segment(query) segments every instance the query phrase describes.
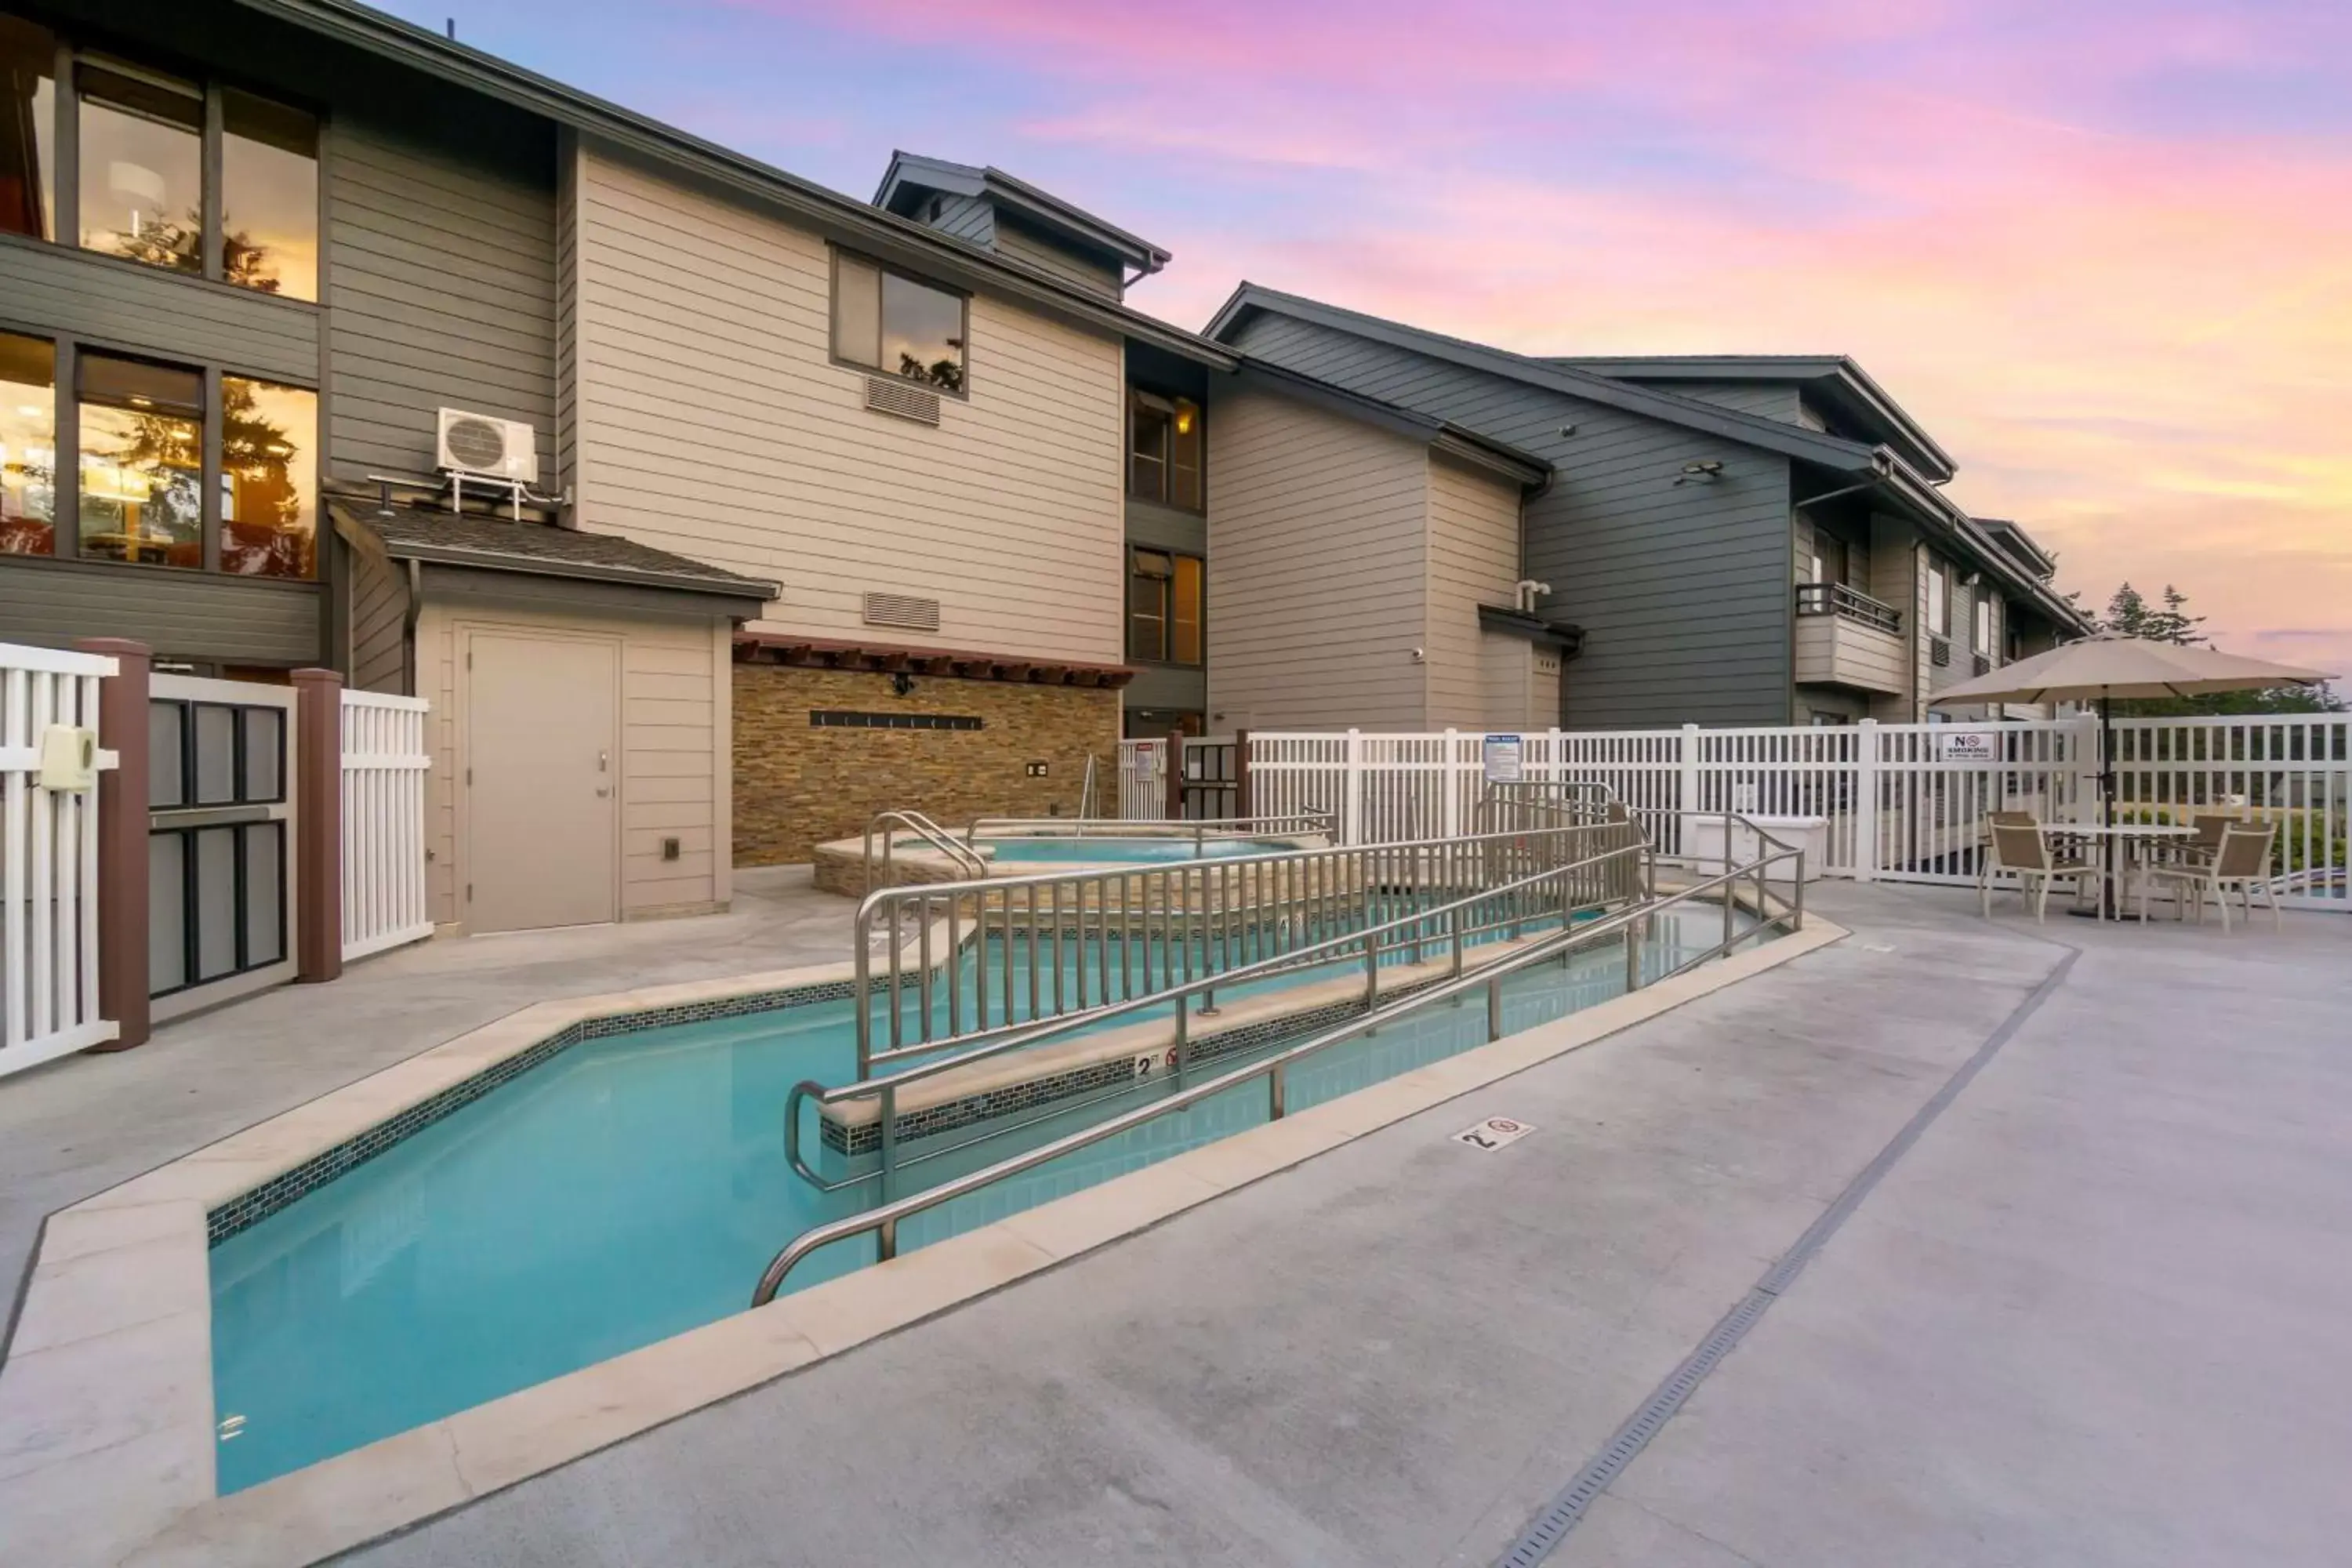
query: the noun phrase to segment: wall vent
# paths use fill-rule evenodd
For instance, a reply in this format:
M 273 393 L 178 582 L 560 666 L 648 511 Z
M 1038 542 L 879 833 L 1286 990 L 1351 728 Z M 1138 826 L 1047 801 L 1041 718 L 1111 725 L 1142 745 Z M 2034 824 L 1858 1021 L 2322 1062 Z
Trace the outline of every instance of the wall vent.
M 1937 668 L 1949 667 L 1951 660 L 1951 645 L 1946 638 L 1939 637 L 1930 637 L 1930 656 L 1932 665 Z
M 936 633 L 940 627 L 940 602 L 935 599 L 898 594 L 867 592 L 863 596 L 863 620 L 866 625 Z
M 898 379 L 868 375 L 865 383 L 865 407 L 933 426 L 940 425 L 940 401 L 938 395 Z

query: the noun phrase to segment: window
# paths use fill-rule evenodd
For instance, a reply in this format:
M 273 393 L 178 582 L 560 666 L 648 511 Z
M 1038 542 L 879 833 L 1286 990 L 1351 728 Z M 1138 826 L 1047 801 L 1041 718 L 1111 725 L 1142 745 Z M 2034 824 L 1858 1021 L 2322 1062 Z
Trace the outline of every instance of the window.
M 1927 628 L 1931 635 L 1940 637 L 1949 636 L 1950 581 L 1948 569 L 1941 561 L 1930 559 L 1927 577 Z
M 962 295 L 905 276 L 861 258 L 836 251 L 832 354 L 842 363 L 898 375 L 954 394 L 965 391 L 966 300 Z
M 1129 399 L 1130 450 L 1129 493 L 1135 498 L 1195 511 L 1202 510 L 1202 468 L 1203 432 L 1201 408 L 1191 400 L 1132 389 Z
M 193 84 L 84 64 L 76 71 L 79 99 L 78 130 L 79 243 L 83 247 L 174 270 L 200 274 L 204 269 L 203 154 L 205 107 L 202 90 Z
M 88 353 L 79 358 L 79 542 L 84 557 L 196 568 L 204 565 L 202 502 L 203 437 L 202 377 L 200 372 Z
M 46 239 L 56 239 L 54 210 L 56 99 L 55 92 L 56 40 L 47 30 L 17 17 L 0 15 L 0 232 Z
M 238 574 L 307 579 L 315 574 L 317 537 L 317 395 L 313 392 L 232 377 L 222 378 L 221 525 L 220 568 Z
M 1972 649 L 1980 654 L 1990 654 L 1994 645 L 1995 601 L 1990 593 L 1979 590 L 1974 598 L 1973 638 Z
M 48 554 L 54 551 L 56 479 L 54 348 L 46 342 L 0 332 L 0 554 Z
M 221 277 L 230 283 L 305 300 L 317 300 L 319 199 L 316 121 L 304 112 L 233 90 L 222 93 L 221 184 Z
M 1129 658 L 1139 660 L 1198 666 L 1203 661 L 1202 563 L 1198 558 L 1153 550 L 1132 550 L 1129 596 Z

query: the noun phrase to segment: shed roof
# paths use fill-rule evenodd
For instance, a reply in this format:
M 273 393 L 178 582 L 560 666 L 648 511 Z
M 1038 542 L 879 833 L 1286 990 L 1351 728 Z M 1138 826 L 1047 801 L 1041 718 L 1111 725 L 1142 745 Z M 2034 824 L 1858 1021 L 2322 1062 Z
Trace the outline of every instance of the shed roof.
M 390 558 L 436 564 L 670 589 L 745 601 L 746 611 L 780 595 L 781 585 L 643 544 L 622 535 L 583 531 L 541 522 L 397 504 L 388 507 L 333 497 L 329 506 L 341 530 L 359 529 L 375 537 Z

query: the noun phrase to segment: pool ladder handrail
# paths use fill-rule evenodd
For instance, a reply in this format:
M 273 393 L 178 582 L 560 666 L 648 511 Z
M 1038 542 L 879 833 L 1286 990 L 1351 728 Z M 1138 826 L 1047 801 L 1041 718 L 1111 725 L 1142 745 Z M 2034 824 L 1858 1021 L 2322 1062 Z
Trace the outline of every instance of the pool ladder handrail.
M 875 837 L 878 828 L 882 837 L 881 865 L 887 872 L 891 864 L 894 835 L 901 827 L 945 856 L 970 877 L 985 877 L 990 869 L 988 859 L 968 843 L 959 843 L 950 831 L 921 812 L 910 809 L 892 809 L 877 814 L 866 826 L 864 839 L 865 885 L 868 891 L 875 890 Z
M 753 1309 L 772 1302 L 793 1267 L 825 1246 L 869 1232 L 877 1234 L 879 1262 L 896 1255 L 898 1222 L 1265 1077 L 1267 1081 L 1271 1119 L 1285 1115 L 1286 1071 L 1292 1064 L 1436 1004 L 1483 987 L 1486 991 L 1489 1043 L 1502 1036 L 1501 982 L 1505 976 L 1621 932 L 1626 933 L 1628 989 L 1641 987 L 1639 926 L 1659 911 L 1721 888 L 1729 928 L 1738 881 L 1753 879 L 1759 932 L 1765 929 L 1765 886 L 1769 866 L 1793 858 L 1795 896 L 1778 921 L 1792 931 L 1802 928 L 1803 848 L 1786 846 L 1766 849 L 1758 858 L 1633 908 L 1541 940 L 1470 973 L 1443 980 L 1280 1051 L 987 1166 L 856 1215 L 809 1228 L 778 1252 L 762 1272 L 751 1300 Z M 1727 952 L 1745 932 L 1671 971 L 1675 974 Z M 1779 845 L 1749 826 L 1762 842 Z
M 1318 954 L 1339 955 L 1360 945 L 1365 954 L 1367 1005 L 1376 1003 L 1381 936 L 1404 931 L 1415 933 L 1388 949 L 1451 943 L 1453 973 L 1464 972 L 1465 939 L 1489 931 L 1523 924 L 1528 916 L 1521 910 L 1485 926 L 1466 926 L 1461 913 L 1478 905 L 1491 905 L 1553 879 L 1569 879 L 1569 891 L 1576 889 L 1570 874 L 1630 856 L 1645 862 L 1652 851 L 1645 840 L 1628 844 L 1364 928 L 1080 1013 L 1056 1016 L 985 1040 L 969 1048 L 889 1073 L 831 1086 L 803 1079 L 788 1092 L 783 1119 L 788 1161 L 796 1173 L 822 1190 L 835 1190 L 872 1178 L 866 1175 L 829 1184 L 806 1163 L 800 1152 L 799 1110 L 809 1100 L 824 1108 L 871 1095 L 881 1099 L 885 1145 L 895 1144 L 895 1096 L 900 1089 L 940 1074 L 1150 1008 L 1174 1004 L 1177 1068 L 1184 1067 L 1192 997 L 1313 964 Z M 1450 916 L 1446 931 L 1433 935 L 1415 931 Z M 1638 890 L 1654 886 L 1654 877 L 1638 871 L 1631 885 Z M 1597 905 L 1562 903 L 1563 914 Z

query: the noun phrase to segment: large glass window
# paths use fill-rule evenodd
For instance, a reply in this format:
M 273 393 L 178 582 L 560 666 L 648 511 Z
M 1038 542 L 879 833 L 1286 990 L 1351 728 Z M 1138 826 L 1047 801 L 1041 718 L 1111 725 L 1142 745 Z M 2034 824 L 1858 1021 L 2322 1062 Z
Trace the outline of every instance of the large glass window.
M 203 102 L 201 90 L 193 85 L 85 64 L 79 68 L 79 222 L 83 247 L 193 274 L 203 271 Z
M 965 389 L 966 301 L 961 295 L 905 276 L 860 258 L 843 254 L 836 257 L 833 351 L 838 360 L 961 394 Z
M 54 346 L 46 341 L 0 333 L 0 553 L 47 554 L 53 551 L 56 487 Z
M 230 89 L 223 93 L 221 274 L 227 282 L 310 301 L 317 299 L 319 199 L 316 121 L 307 113 Z
M 1948 637 L 1951 588 L 1948 568 L 1939 560 L 1931 559 L 1928 564 L 1927 577 L 1927 616 L 1928 631 L 1935 637 Z
M 1131 390 L 1129 400 L 1130 451 L 1129 493 L 1136 498 L 1196 511 L 1202 508 L 1202 420 L 1200 406 L 1186 398 L 1163 396 L 1141 390 Z
M 80 551 L 85 557 L 193 568 L 204 565 L 202 504 L 202 376 L 195 371 L 86 353 L 78 358 Z
M 232 377 L 222 378 L 221 570 L 236 574 L 306 579 L 314 575 L 317 541 L 317 395 L 313 392 Z
M 19 18 L 0 14 L 0 232 L 47 239 L 56 239 L 54 210 L 55 37 L 45 29 Z
M 1994 647 L 1995 600 L 1990 594 L 1980 590 L 1976 595 L 1974 601 L 1973 639 L 1972 647 L 1976 653 L 1990 654 Z
M 1203 661 L 1203 564 L 1198 558 L 1147 549 L 1132 549 L 1129 596 L 1129 658 L 1144 661 L 1199 665 Z

